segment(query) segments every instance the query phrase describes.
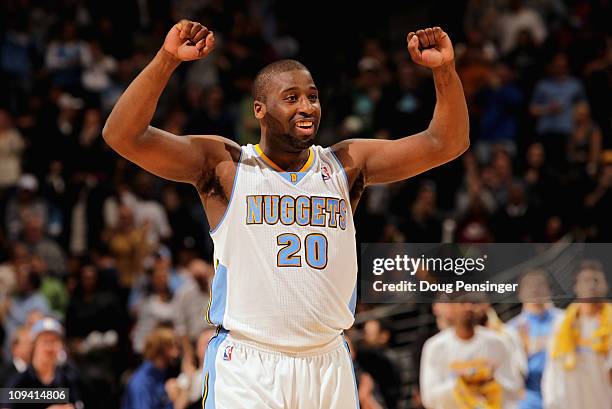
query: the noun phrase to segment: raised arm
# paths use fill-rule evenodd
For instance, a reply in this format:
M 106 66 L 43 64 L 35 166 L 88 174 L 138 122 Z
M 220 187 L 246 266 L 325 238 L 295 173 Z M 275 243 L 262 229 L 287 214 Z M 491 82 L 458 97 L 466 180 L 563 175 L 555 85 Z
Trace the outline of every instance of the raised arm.
M 173 72 L 182 61 L 189 61 L 203 58 L 214 49 L 214 34 L 198 23 L 184 20 L 174 25 L 167 35 L 162 48 L 142 72 L 138 75 L 119 99 L 106 122 L 103 132 L 104 140 L 119 154 L 150 172 L 167 179 L 197 184 L 207 168 L 213 168 L 225 158 L 231 157 L 229 153 L 234 143 L 220 136 L 178 136 L 149 125 L 154 113 L 160 96 Z
M 445 163 L 461 155 L 469 146 L 469 123 L 467 107 L 461 83 L 455 70 L 453 46 L 447 34 L 440 27 L 435 27 L 408 33 L 408 49 L 414 62 L 432 69 L 437 99 L 432 119 L 428 128 L 422 132 L 396 140 L 355 139 L 343 141 L 337 144 L 333 148 L 347 172 L 351 185 L 360 179 L 362 184 L 388 183 L 405 179 Z

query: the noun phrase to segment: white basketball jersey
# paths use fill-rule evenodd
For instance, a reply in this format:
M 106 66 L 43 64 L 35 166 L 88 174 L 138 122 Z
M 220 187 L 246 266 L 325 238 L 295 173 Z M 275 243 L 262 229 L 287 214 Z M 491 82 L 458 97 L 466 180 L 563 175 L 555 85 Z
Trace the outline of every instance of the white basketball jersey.
M 299 172 L 284 172 L 257 147 L 250 144 L 241 148 L 241 154 L 228 207 L 218 226 L 210 233 L 214 243 L 215 273 L 207 317 L 212 324 L 221 325 L 235 336 L 245 338 L 283 352 L 299 352 L 319 347 L 332 342 L 353 323 L 356 298 L 357 267 L 355 233 L 349 196 L 348 180 L 340 163 L 330 148 L 311 146 L 309 160 Z

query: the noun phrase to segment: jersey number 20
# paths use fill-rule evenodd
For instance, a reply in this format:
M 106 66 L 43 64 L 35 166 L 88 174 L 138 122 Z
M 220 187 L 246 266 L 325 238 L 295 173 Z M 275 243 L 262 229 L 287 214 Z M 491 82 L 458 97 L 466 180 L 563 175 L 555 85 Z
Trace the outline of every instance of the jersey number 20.
M 277 236 L 277 244 L 282 247 L 279 251 L 277 257 L 277 265 L 280 267 L 302 267 L 302 256 L 299 254 L 302 246 L 300 237 L 295 234 L 289 233 L 285 233 Z M 326 267 L 328 258 L 328 244 L 327 239 L 323 234 L 314 233 L 306 236 L 304 240 L 304 259 L 309 266 L 316 269 L 323 269 Z

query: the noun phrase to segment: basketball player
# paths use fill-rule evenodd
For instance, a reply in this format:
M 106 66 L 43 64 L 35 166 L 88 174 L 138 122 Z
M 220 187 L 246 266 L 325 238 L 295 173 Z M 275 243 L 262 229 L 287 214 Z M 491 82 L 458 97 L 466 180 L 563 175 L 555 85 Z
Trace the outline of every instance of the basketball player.
M 352 215 L 365 185 L 403 180 L 454 159 L 468 148 L 468 115 L 462 87 L 454 67 L 454 51 L 449 37 L 439 26 L 408 34 L 408 50 L 416 63 L 432 69 L 438 99 L 430 126 L 424 132 L 397 140 L 346 140 L 327 149 L 313 144 L 322 114 L 317 89 L 309 71 L 297 61 L 284 60 L 266 66 L 254 81 L 254 114 L 261 126 L 260 144 L 241 146 L 218 135 L 177 136 L 149 125 L 159 98 L 170 77 L 181 62 L 205 58 L 215 47 L 214 33 L 198 23 L 184 20 L 176 24 L 169 32 L 160 51 L 124 92 L 107 120 L 103 133 L 108 144 L 124 157 L 162 178 L 193 184 L 200 195 L 210 226 L 214 245 L 215 274 L 207 319 L 217 327 L 217 336 L 209 343 L 204 370 L 204 408 L 326 408 L 350 408 L 358 405 L 350 357 L 341 333 L 352 325 L 356 298 L 356 243 Z

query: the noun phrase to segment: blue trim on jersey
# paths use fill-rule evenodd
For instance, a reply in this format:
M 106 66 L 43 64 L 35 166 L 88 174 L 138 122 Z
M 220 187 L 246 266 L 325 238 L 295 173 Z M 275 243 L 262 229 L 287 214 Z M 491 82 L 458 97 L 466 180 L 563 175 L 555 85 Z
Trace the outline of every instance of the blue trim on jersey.
M 290 182 L 290 183 L 295 184 L 299 183 L 308 172 L 304 172 L 279 172 L 279 176 L 280 175 L 285 179 Z M 294 175 L 296 176 L 291 176 Z
M 537 351 L 530 351 L 528 358 L 528 369 L 525 381 L 525 395 L 519 404 L 519 409 L 540 409 L 543 407 L 541 390 L 541 382 L 547 360 L 547 352 L 546 348 L 552 335 L 554 324 L 558 317 L 563 312 L 555 307 L 551 307 L 539 315 L 523 311 L 507 323 L 518 332 L 522 326 L 528 327 L 528 338 L 531 345 L 536 344 L 542 348 Z
M 241 164 L 241 161 L 244 149 L 245 148 L 241 147 L 241 151 L 234 178 L 233 183 L 232 189 L 229 200 L 228 199 L 228 204 L 222 217 L 215 228 L 210 230 L 210 235 L 214 234 L 219 228 L 222 224 L 226 216 L 229 211 L 234 193 L 237 184 L 238 176 Z
M 338 165 L 342 171 L 343 176 L 344 174 L 344 179 L 346 183 L 347 191 L 347 195 L 348 193 L 350 198 L 350 186 L 348 177 L 344 168 L 342 164 L 337 156 L 331 147 L 330 146 L 329 150 L 336 161 Z
M 212 289 L 210 296 L 212 301 L 210 306 L 209 315 L 210 321 L 215 325 L 223 325 L 223 320 L 225 312 L 227 296 L 227 269 L 223 264 L 218 264 L 213 280 Z
M 354 382 L 355 389 L 356 409 L 360 409 L 360 405 L 358 393 L 358 389 L 357 382 L 355 374 L 355 369 L 353 363 L 351 354 L 350 349 L 348 345 L 348 343 L 345 338 L 344 341 L 344 345 L 347 351 L 350 362 L 353 369 L 352 373 Z M 344 334 L 343 337 L 344 339 Z
M 354 317 L 355 313 L 357 297 L 357 280 L 349 303 L 349 307 Z
M 205 356 L 205 360 L 203 370 L 203 380 L 202 393 L 204 401 L 202 405 L 203 409 L 215 409 L 216 405 L 215 400 L 216 363 L 217 356 L 219 352 L 219 348 L 226 338 L 229 332 L 226 330 L 220 327 L 219 333 L 212 338 L 209 342 Z
M 282 177 L 286 181 L 296 186 L 310 171 L 316 167 L 318 156 L 314 148 L 310 147 L 310 154 L 308 160 L 300 170 L 293 172 L 283 170 L 264 154 L 259 145 L 252 145 L 254 154 L 269 168 Z M 292 175 L 294 175 L 295 180 L 292 180 Z

